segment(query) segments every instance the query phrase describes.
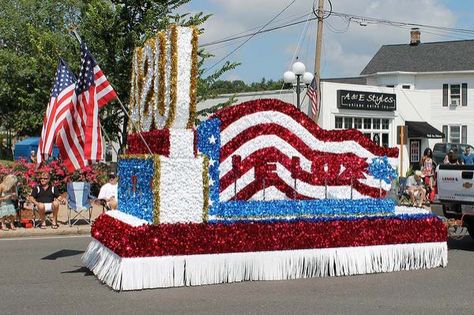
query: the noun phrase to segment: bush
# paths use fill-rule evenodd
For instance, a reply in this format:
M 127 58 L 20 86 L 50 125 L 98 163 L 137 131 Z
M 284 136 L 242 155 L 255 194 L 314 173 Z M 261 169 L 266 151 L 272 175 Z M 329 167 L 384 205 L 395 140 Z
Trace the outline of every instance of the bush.
M 38 184 L 38 175 L 43 172 L 50 174 L 52 184 L 57 187 L 62 192 L 66 192 L 66 185 L 68 182 L 79 181 L 83 181 L 91 183 L 92 189 L 92 194 L 97 193 L 99 188 L 107 182 L 108 166 L 105 164 L 95 164 L 91 166 L 87 166 L 70 174 L 63 166 L 60 160 L 53 160 L 44 165 L 38 167 L 37 164 L 27 162 L 25 159 L 21 159 L 13 162 L 0 161 L 0 180 L 3 180 L 4 176 L 11 174 L 18 176 L 20 194 L 24 197 L 30 195 L 32 188 Z

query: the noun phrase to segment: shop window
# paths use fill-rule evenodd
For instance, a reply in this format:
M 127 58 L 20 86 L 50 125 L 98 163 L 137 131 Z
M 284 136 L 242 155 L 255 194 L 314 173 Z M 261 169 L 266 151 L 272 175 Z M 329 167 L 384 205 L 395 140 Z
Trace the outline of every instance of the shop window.
M 381 145 L 384 147 L 389 147 L 389 134 L 387 133 L 382 133 L 382 141 Z
M 352 117 L 344 117 L 344 128 L 347 129 L 351 129 L 352 127 Z
M 352 128 L 357 129 L 363 131 L 363 135 L 377 144 L 382 146 L 389 147 L 390 143 L 389 139 L 390 137 L 389 130 L 389 125 L 390 121 L 389 119 L 352 117 L 335 116 L 335 129 L 347 129 Z
M 364 129 L 371 129 L 371 118 L 365 118 L 363 119 L 364 123 Z
M 335 119 L 335 128 L 338 129 L 342 129 L 343 127 L 343 118 L 339 116 L 336 116 Z
M 373 121 L 373 129 L 380 129 L 380 122 L 381 120 L 377 118 L 374 118 Z
M 356 118 L 358 117 L 354 118 L 354 128 L 357 129 L 362 129 L 362 118 Z

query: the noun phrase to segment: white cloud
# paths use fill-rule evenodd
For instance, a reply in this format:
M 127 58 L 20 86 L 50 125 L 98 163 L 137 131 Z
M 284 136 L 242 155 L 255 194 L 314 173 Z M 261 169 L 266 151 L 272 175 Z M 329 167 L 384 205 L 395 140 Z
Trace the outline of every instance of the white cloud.
M 367 23 L 365 27 L 333 15 L 326 20 L 324 28 L 324 48 L 322 58 L 322 72 L 324 77 L 347 76 L 356 76 L 381 46 L 387 44 L 401 44 L 409 42 L 409 27 Z M 455 14 L 446 7 L 441 0 L 332 0 L 334 12 L 344 13 L 394 21 L 453 27 L 457 20 Z M 207 0 L 207 6 L 214 14 L 205 25 L 205 33 L 200 40 L 200 44 L 217 40 L 255 28 L 264 24 L 291 2 L 286 0 Z M 268 73 L 267 69 L 259 69 L 255 61 L 248 60 L 254 56 L 263 56 L 275 60 L 273 67 L 274 79 L 278 79 L 290 62 L 304 26 L 300 25 L 256 36 L 241 49 L 241 56 L 247 56 L 242 65 L 231 73 L 248 81 L 255 81 L 261 79 L 261 73 Z M 313 0 L 298 0 L 269 27 L 288 22 L 311 12 Z M 309 69 L 313 67 L 315 39 L 315 22 L 312 22 L 304 43 L 301 44 L 298 54 L 308 56 Z M 447 36 L 438 31 L 421 29 L 421 42 L 449 40 Z M 213 53 L 222 57 L 239 43 L 228 44 L 208 47 Z M 261 44 L 267 40 L 272 50 L 265 50 Z M 277 42 L 281 42 L 281 51 L 275 51 L 274 47 L 278 47 Z M 327 0 L 324 9 L 329 9 Z M 249 50 L 253 51 L 246 54 L 244 52 Z M 199 10 L 195 3 L 195 10 Z

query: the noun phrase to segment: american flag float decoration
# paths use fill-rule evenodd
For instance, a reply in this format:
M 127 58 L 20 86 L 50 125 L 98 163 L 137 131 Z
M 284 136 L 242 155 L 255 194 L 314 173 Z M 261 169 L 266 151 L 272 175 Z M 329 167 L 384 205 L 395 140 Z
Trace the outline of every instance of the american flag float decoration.
M 94 222 L 91 233 L 93 238 L 83 257 L 84 264 L 102 281 L 116 290 L 131 290 L 254 280 L 274 280 L 372 273 L 447 266 L 446 228 L 439 219 L 424 209 L 398 206 L 387 194 L 395 177 L 398 149 L 379 147 L 356 130 L 324 131 L 291 104 L 272 99 L 257 100 L 222 109 L 195 128 L 192 122 L 195 114 L 197 32 L 193 29 L 173 26 L 136 51 L 135 59 L 148 63 L 147 67 L 134 64 L 132 87 L 132 118 L 140 128 L 128 136 L 128 152 L 119 160 L 119 211 L 110 211 L 102 215 Z M 190 76 L 185 84 L 177 84 L 181 75 Z M 144 85 L 133 85 L 145 76 L 149 82 Z M 143 143 L 145 138 L 152 153 Z

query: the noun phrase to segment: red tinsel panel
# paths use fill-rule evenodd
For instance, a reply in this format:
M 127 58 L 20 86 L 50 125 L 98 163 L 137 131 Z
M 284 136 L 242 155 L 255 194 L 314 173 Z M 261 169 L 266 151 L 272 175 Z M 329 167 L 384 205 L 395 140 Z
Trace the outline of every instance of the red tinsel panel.
M 141 138 L 139 133 L 130 134 L 127 139 L 127 146 L 128 144 L 127 154 L 150 154 L 143 140 L 144 139 L 149 146 L 153 154 L 157 154 L 167 156 L 169 156 L 170 144 L 169 136 L 170 137 L 169 129 L 162 129 L 158 130 L 154 130 L 147 132 L 141 132 L 143 139 Z
M 138 227 L 133 227 L 109 216 L 104 214 L 95 221 L 92 227 L 92 236 L 121 257 L 139 257 L 204 254 L 265 251 L 322 248 L 365 246 L 411 243 L 438 242 L 444 242 L 447 238 L 447 232 L 443 223 L 437 217 L 430 217 L 414 219 L 383 218 L 371 219 L 326 221 L 258 222 L 226 224 L 175 224 L 145 225 Z

